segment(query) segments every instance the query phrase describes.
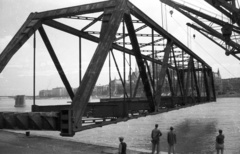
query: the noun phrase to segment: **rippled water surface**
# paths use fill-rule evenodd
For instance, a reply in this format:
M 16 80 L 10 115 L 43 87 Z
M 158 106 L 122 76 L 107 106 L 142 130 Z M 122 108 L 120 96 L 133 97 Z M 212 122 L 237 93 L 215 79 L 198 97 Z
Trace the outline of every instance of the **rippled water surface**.
M 164 113 L 157 115 L 149 116 L 103 127 L 79 132 L 72 138 L 66 138 L 60 137 L 58 132 L 35 131 L 30 133 L 41 135 L 50 136 L 67 140 L 73 140 L 87 143 L 117 147 L 119 142 L 117 137 L 121 136 L 125 137 L 125 140 L 129 148 L 136 149 L 151 150 L 150 136 L 151 132 L 157 122 L 163 134 L 161 138 L 161 151 L 167 151 L 166 135 L 170 126 L 173 126 L 177 135 L 177 139 L 176 152 L 184 154 L 196 154 L 210 154 L 215 152 L 215 139 L 219 129 L 222 129 L 225 136 L 225 154 L 240 154 L 240 98 L 221 98 L 214 102 L 208 103 Z M 26 107 L 22 108 L 14 108 L 14 99 L 0 99 L 0 111 L 30 111 L 30 107 L 32 103 L 32 100 L 26 100 Z M 46 100 L 37 100 L 37 104 L 46 104 L 50 105 L 57 104 L 66 104 L 67 100 L 65 99 L 48 99 Z

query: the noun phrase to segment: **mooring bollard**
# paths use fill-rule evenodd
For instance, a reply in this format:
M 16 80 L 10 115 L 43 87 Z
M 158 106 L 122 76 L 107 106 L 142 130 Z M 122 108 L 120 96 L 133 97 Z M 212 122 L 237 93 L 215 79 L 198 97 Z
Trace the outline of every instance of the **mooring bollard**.
M 30 131 L 26 131 L 26 135 L 27 137 L 30 136 Z

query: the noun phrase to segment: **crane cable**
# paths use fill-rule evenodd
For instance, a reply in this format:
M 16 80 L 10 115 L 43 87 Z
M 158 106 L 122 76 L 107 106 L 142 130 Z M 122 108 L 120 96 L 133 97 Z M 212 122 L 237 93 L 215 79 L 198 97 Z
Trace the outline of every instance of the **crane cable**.
M 232 74 L 232 77 L 236 78 L 235 74 L 234 76 L 231 72 L 230 73 L 226 67 L 225 67 L 219 62 L 211 55 L 197 42 L 195 41 L 196 44 L 210 56 L 213 60 L 221 66 L 223 67 L 221 68 L 224 68 L 231 76 Z M 187 33 L 187 36 L 188 34 L 185 29 L 183 28 L 181 24 L 180 24 L 173 18 L 176 23 L 183 29 L 185 33 Z
M 182 5 L 188 4 L 186 6 L 188 5 L 188 7 L 195 8 L 195 9 L 199 9 L 199 11 L 202 10 L 207 12 L 211 14 L 213 15 L 211 16 L 215 16 L 217 18 L 221 19 L 221 14 L 219 14 L 215 12 L 210 11 L 206 9 L 202 8 L 197 5 L 195 5 L 191 3 L 187 2 L 183 0 L 179 0 L 177 1 L 182 1 L 183 4 Z M 210 6 L 205 4 L 207 3 L 203 2 L 205 3 L 201 3 L 202 6 L 203 4 L 206 8 Z M 223 18 L 222 16 L 222 20 L 224 18 L 226 20 L 228 20 L 228 18 L 224 16 Z M 180 4 L 182 3 L 180 2 L 176 2 Z

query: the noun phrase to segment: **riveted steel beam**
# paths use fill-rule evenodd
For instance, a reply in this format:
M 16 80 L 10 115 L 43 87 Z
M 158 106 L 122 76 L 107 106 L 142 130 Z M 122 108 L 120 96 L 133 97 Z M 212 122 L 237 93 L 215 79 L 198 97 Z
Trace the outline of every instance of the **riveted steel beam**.
M 137 18 L 138 19 L 145 23 L 147 26 L 151 27 L 154 31 L 158 33 L 168 40 L 172 40 L 174 45 L 183 50 L 191 56 L 192 56 L 199 61 L 203 63 L 208 67 L 210 68 L 210 67 L 206 62 L 193 52 L 187 47 L 177 39 L 169 33 L 166 31 L 161 27 L 154 21 L 145 14 L 131 3 L 129 1 L 127 4 L 130 9 L 131 14 Z
M 164 53 L 163 64 L 159 74 L 159 85 L 158 85 L 154 98 L 155 96 L 155 102 L 156 100 L 155 107 L 155 111 L 158 111 L 159 109 L 159 105 L 161 104 L 161 100 L 162 88 L 164 84 L 165 78 L 167 71 L 168 67 L 167 66 L 171 50 L 173 43 L 173 41 L 172 40 L 168 40 L 167 45 L 164 50 Z
M 73 35 L 81 37 L 88 40 L 92 41 L 99 44 L 100 40 L 99 38 L 92 35 L 89 35 L 88 33 L 80 31 L 76 29 L 61 23 L 53 20 L 47 20 L 43 22 L 45 23 L 44 24 L 49 26 L 60 30 Z M 134 52 L 132 50 L 125 48 L 122 47 L 114 43 L 112 44 L 112 48 L 120 51 L 125 52 L 131 55 L 134 55 Z M 145 55 L 143 55 L 141 56 L 145 59 L 161 65 L 162 63 L 162 61 L 158 60 L 155 59 Z M 169 69 L 170 68 L 174 69 L 175 68 L 169 65 Z M 155 52 L 159 52 L 158 50 Z
M 28 112 L 24 113 L 10 112 L 0 112 L 0 129 L 11 129 L 30 130 L 60 130 L 59 115 L 57 112 Z
M 73 115 L 73 129 L 74 131 L 78 131 L 81 127 L 82 123 L 81 122 L 82 117 L 86 108 L 88 101 L 93 90 L 94 86 L 97 81 L 99 75 L 103 65 L 109 52 L 118 29 L 121 22 L 126 9 L 126 2 L 125 0 L 123 1 L 118 1 L 117 0 L 118 4 L 115 8 L 109 9 L 105 9 L 103 17 L 102 26 L 100 36 L 101 41 L 99 43 L 94 55 L 93 55 L 92 59 L 82 80 L 82 84 L 81 85 L 78 89 L 72 103 Z
M 0 55 L 0 73 L 1 73 L 14 54 L 18 51 L 21 47 L 33 34 L 41 25 L 41 21 L 39 20 L 34 19 L 35 15 L 36 15 L 35 13 L 31 13 L 25 22 L 15 35 L 11 41 L 8 44 L 5 48 Z
M 39 31 L 42 38 L 45 44 L 52 59 L 59 74 L 64 84 L 71 99 L 72 101 L 74 97 L 74 94 L 71 86 L 70 85 L 70 84 L 65 74 L 57 57 L 51 44 L 43 27 L 39 27 Z
M 105 8 L 111 7 L 115 7 L 116 5 L 116 0 L 111 0 L 113 1 L 107 1 L 95 3 L 88 4 L 71 7 L 59 9 L 53 10 L 37 13 L 37 15 L 33 18 L 40 19 L 44 19 L 42 20 L 50 19 L 54 19 L 63 17 L 67 17 L 69 16 L 85 14 L 90 13 L 94 13 L 104 11 Z
M 139 68 L 139 72 L 142 80 L 143 86 L 144 84 L 145 93 L 149 102 L 149 106 L 152 113 L 154 111 L 154 107 L 155 101 L 154 101 L 152 92 L 150 83 L 147 76 L 146 69 L 144 65 L 143 57 L 142 57 L 139 45 L 138 46 L 138 41 L 135 33 L 133 23 L 132 23 L 130 14 L 125 14 L 125 18 L 126 24 L 129 34 L 130 39 L 132 44 L 133 50 L 134 51 L 136 60 Z

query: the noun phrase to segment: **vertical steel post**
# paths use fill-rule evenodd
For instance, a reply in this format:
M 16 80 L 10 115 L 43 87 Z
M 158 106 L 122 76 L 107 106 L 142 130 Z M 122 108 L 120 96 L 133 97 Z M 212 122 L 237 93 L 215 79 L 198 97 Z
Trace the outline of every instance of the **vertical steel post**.
M 126 73 L 125 70 L 126 72 L 125 67 L 126 67 L 125 64 L 125 51 L 123 53 L 123 79 L 124 93 L 124 103 L 125 101 L 125 97 L 126 99 L 125 95 L 126 91 L 125 92 L 126 86 L 125 88 L 126 82 L 126 78 L 125 77 Z M 123 48 L 125 49 L 125 31 L 124 20 L 123 18 L 122 24 L 123 28 L 122 26 L 123 36 Z
M 108 53 L 111 48 L 116 35 L 116 33 L 119 27 L 123 17 L 127 5 L 125 0 L 123 1 L 117 0 L 116 3 L 116 7 L 112 8 L 105 8 L 102 23 L 100 35 L 100 41 L 90 62 L 90 64 L 87 69 L 82 80 L 82 84 L 81 85 L 78 89 L 71 105 L 71 107 L 73 110 L 73 131 L 75 132 L 80 129 L 81 129 L 82 123 L 82 117 L 84 113 L 87 106 L 88 101 L 96 83 L 102 68 L 107 57 Z
M 157 78 L 156 85 L 158 85 L 154 87 L 156 87 L 159 85 L 159 73 L 158 68 L 159 70 L 158 64 L 156 64 L 156 80 Z M 155 89 L 156 89 L 156 88 L 155 88 Z
M 192 96 L 194 99 L 195 102 L 194 89 L 193 77 L 193 73 L 195 73 L 194 70 L 194 59 L 192 62 L 192 68 L 190 76 L 191 76 L 191 92 Z
M 185 74 L 183 70 L 184 70 L 184 53 L 182 49 L 182 80 L 181 78 L 182 82 L 183 92 L 185 87 L 184 85 L 186 83 L 184 82 L 185 78 Z
M 150 84 L 151 82 L 153 93 L 155 91 L 153 87 L 154 83 L 153 79 L 152 79 L 150 70 L 147 60 L 145 59 L 144 61 L 146 66 L 147 72 L 149 77 L 148 77 Z
M 176 61 L 176 59 L 174 51 L 173 52 L 172 51 L 173 55 L 175 66 L 177 73 L 176 71 L 177 75 L 177 79 L 178 85 L 180 92 L 180 94 L 183 98 L 183 84 L 182 79 L 183 81 L 182 76 L 183 73 L 181 71 L 181 74 L 179 68 L 181 64 L 180 65 L 180 61 Z
M 172 76 L 173 74 L 171 73 L 173 72 L 168 69 L 169 76 L 170 78 L 168 79 L 172 81 L 170 81 L 171 83 L 172 89 L 172 93 L 174 93 L 173 90 L 173 85 Z M 172 65 L 172 57 L 171 56 L 172 52 L 171 51 L 169 56 L 170 60 L 170 65 Z
M 124 106 L 123 111 L 123 117 L 129 116 L 128 115 L 128 104 L 126 100 L 127 89 L 126 88 L 126 62 L 125 64 L 126 54 L 124 50 L 123 55 L 123 74 L 124 78 L 123 76 L 124 80 L 123 82 L 124 90 L 124 101 L 123 108 Z M 125 51 L 125 22 L 123 17 L 123 23 L 122 21 L 123 27 L 122 27 L 123 29 L 123 47 Z
M 166 72 L 168 80 L 170 90 L 171 94 L 171 97 L 175 96 L 174 89 L 173 91 L 173 86 L 171 76 L 169 69 L 167 69 Z
M 135 31 L 130 14 L 125 14 L 124 18 L 126 23 L 127 28 L 132 46 L 135 56 L 139 69 L 139 73 L 140 73 L 143 84 L 145 91 L 145 93 L 149 102 L 150 111 L 153 112 L 155 107 L 155 101 L 152 94 L 151 89 L 148 78 L 147 77 L 146 69 L 144 65 L 144 63 L 141 52 L 136 35 Z
M 35 95 L 36 81 L 36 34 L 34 31 L 33 45 L 34 50 L 33 53 L 33 105 L 37 104 L 35 102 Z
M 152 63 L 152 76 L 153 82 L 154 84 L 152 86 L 155 92 L 155 65 L 153 61 Z M 152 28 L 152 58 L 154 59 L 155 52 L 154 51 L 154 31 Z
M 110 50 L 115 64 L 116 68 L 120 78 L 123 88 L 126 88 L 124 86 L 124 82 L 122 77 L 118 66 L 117 63 L 116 59 L 113 53 L 113 50 L 112 49 Z M 125 94 L 128 99 L 128 96 L 126 92 L 126 90 L 122 90 L 125 92 L 124 96 Z
M 200 77 L 201 82 L 200 80 L 201 86 L 201 92 L 203 95 L 204 97 L 205 95 L 204 90 L 203 77 L 204 76 L 203 73 L 204 75 L 203 70 L 203 64 L 201 62 L 201 70 L 202 68 L 200 75 L 201 79 Z
M 131 60 L 131 56 L 129 53 L 129 77 L 130 91 L 130 98 L 132 98 L 132 77 L 131 64 L 132 63 Z
M 190 57 L 188 62 L 187 73 L 186 78 L 186 82 L 184 92 L 184 98 L 186 102 L 187 104 L 188 102 L 188 98 L 187 100 L 189 93 L 189 84 L 191 87 L 191 80 L 190 82 L 191 78 L 192 66 L 193 57 Z M 185 72 L 184 70 L 183 72 Z
M 82 75 L 82 54 L 81 47 L 82 49 L 81 37 L 79 37 L 79 87 L 81 85 Z
M 39 27 L 39 29 L 38 29 L 40 34 L 47 49 L 52 59 L 57 70 L 59 75 L 62 80 L 63 84 L 64 84 L 67 91 L 72 101 L 74 97 L 74 94 L 72 90 L 72 88 L 66 76 L 58 59 L 53 48 L 43 27 Z
M 110 51 L 109 54 L 109 96 L 111 100 L 111 94 L 112 88 L 111 90 L 112 85 L 111 80 L 111 60 Z
M 162 64 L 161 71 L 159 73 L 159 84 L 156 91 L 155 98 L 156 103 L 155 106 L 155 111 L 158 111 L 159 107 L 160 104 L 161 106 L 161 95 L 163 90 L 162 89 L 164 85 L 166 73 L 167 73 L 168 65 L 169 58 L 171 50 L 173 43 L 173 41 L 171 40 L 167 40 L 167 44 L 164 50 L 164 54 Z
M 198 73 L 197 71 L 198 79 L 199 80 L 197 80 L 199 84 L 198 83 L 199 87 L 199 92 L 201 93 L 200 90 L 201 92 L 201 87 L 200 76 L 199 63 L 197 60 L 197 67 Z M 200 94 L 200 95 L 201 95 L 202 94 Z
M 210 96 L 211 98 L 209 87 L 210 89 L 209 84 L 209 78 L 207 72 L 207 70 L 205 66 L 203 66 L 204 78 L 205 87 L 206 91 L 207 101 L 210 101 Z
M 193 65 L 193 75 L 195 86 L 197 96 L 198 100 L 198 102 L 201 102 L 201 96 L 199 88 L 199 81 L 197 76 L 196 71 L 194 64 Z M 197 63 L 198 65 L 198 61 L 196 61 Z
M 210 70 L 209 70 L 209 71 L 211 83 L 213 96 L 214 101 L 216 101 L 216 97 L 215 86 L 214 79 L 214 75 L 211 68 Z
M 136 84 L 135 87 L 133 94 L 133 98 L 135 98 L 137 93 L 138 87 L 140 83 L 139 84 L 140 80 L 140 74 L 137 78 Z

